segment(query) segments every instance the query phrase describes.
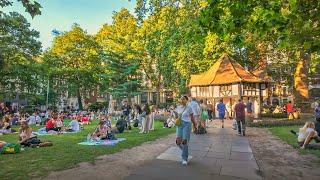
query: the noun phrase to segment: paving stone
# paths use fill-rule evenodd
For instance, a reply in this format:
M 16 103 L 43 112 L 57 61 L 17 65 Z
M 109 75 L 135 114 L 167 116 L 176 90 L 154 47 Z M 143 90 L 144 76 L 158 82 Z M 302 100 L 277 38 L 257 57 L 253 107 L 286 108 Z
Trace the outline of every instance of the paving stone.
M 171 147 L 164 152 L 166 154 L 179 154 L 177 155 L 181 154 L 181 149 L 179 147 L 175 146 L 173 147 Z
M 258 175 L 257 170 L 250 167 L 245 167 L 245 165 L 241 166 L 243 167 L 239 167 L 235 168 L 231 166 L 222 166 L 221 170 L 220 175 L 224 175 L 238 177 L 248 179 L 255 179 L 259 180 L 263 178 L 262 177 Z
M 236 152 L 232 151 L 230 156 L 230 160 L 243 160 L 247 161 L 254 160 L 254 157 L 252 153 L 250 153 Z
M 250 160 L 246 161 L 242 160 L 232 160 L 218 159 L 217 163 L 221 165 L 223 167 L 231 167 L 236 169 L 237 168 L 246 167 L 254 169 L 259 169 L 257 164 L 255 160 Z
M 236 146 L 232 146 L 231 148 L 231 151 L 238 152 L 245 152 L 252 153 L 252 150 L 250 146 L 244 145 L 240 145 Z
M 214 152 L 210 151 L 204 156 L 206 157 L 220 159 L 229 159 L 230 155 L 230 153 L 226 152 Z

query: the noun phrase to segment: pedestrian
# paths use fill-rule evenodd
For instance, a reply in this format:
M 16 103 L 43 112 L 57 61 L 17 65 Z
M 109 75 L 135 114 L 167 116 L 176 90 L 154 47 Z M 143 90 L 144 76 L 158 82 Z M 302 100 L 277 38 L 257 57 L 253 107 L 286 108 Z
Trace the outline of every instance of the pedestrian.
M 225 113 L 226 111 L 228 115 L 228 112 L 226 108 L 226 106 L 223 102 L 223 99 L 220 99 L 220 101 L 217 106 L 217 109 L 219 114 L 219 118 L 221 121 L 221 127 L 224 128 L 224 123 Z
M 188 107 L 189 105 L 192 110 L 194 119 L 196 123 L 196 127 L 198 127 L 200 124 L 200 120 L 201 110 L 199 105 L 197 101 L 196 102 L 196 98 L 192 98 L 191 102 L 189 102 Z M 195 129 L 192 130 L 195 132 Z
M 250 99 L 249 99 L 246 105 L 247 113 L 248 117 L 252 118 L 250 117 L 252 117 L 253 109 L 253 105 Z
M 150 116 L 151 112 L 148 104 L 147 102 L 142 109 L 142 113 L 141 115 L 142 121 L 142 125 L 140 133 L 149 133 L 149 128 Z
M 181 124 L 176 128 L 176 132 L 177 136 L 176 141 L 177 146 L 181 149 L 182 153 L 181 155 L 182 159 L 182 165 L 186 166 L 188 163 L 188 145 L 190 140 L 191 128 L 191 122 L 193 125 L 193 127 L 196 132 L 197 128 L 195 120 L 193 115 L 193 111 L 190 105 L 187 105 L 188 100 L 188 96 L 182 96 L 180 99 L 180 105 L 176 109 L 178 116 L 181 120 Z
M 290 116 L 291 114 L 294 119 L 293 109 L 293 105 L 290 100 L 286 105 L 285 108 L 287 112 L 288 117 L 290 120 Z
M 239 99 L 237 104 L 235 106 L 235 114 L 238 127 L 238 134 L 245 136 L 245 110 L 246 106 L 243 102 L 242 99 Z

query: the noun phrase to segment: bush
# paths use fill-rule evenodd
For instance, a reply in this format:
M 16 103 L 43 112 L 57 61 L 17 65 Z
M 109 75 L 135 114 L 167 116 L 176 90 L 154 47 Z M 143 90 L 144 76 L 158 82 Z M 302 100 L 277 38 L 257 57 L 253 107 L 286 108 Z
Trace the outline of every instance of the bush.
M 251 121 L 247 121 L 247 126 L 250 127 L 258 127 L 265 128 L 281 126 L 289 126 L 300 125 L 304 125 L 307 120 L 308 122 L 308 119 L 295 119 L 293 120 L 284 119 L 280 120 L 263 120 L 256 122 Z
M 268 112 L 270 113 L 263 113 L 262 112 L 261 117 L 276 118 L 287 118 L 287 114 L 285 113 L 274 113 Z
M 161 103 L 157 106 L 159 109 L 167 108 L 171 107 L 170 106 L 174 104 L 175 103 Z

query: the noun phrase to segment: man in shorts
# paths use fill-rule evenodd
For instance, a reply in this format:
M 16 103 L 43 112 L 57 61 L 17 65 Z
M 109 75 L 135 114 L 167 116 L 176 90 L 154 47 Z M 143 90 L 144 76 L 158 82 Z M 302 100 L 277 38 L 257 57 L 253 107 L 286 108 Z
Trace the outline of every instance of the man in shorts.
M 228 115 L 228 111 L 226 110 L 226 106 L 223 102 L 223 99 L 221 99 L 217 106 L 218 113 L 219 115 L 219 119 L 221 120 L 222 126 L 220 127 L 224 128 L 224 123 L 225 113 L 226 111 Z

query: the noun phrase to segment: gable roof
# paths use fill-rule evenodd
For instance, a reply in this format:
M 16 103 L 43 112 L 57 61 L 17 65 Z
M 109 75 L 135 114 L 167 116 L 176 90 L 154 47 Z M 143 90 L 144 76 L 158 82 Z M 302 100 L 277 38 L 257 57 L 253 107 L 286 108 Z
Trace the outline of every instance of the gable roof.
M 191 75 L 190 84 L 189 82 L 189 87 L 194 86 L 200 86 L 217 85 L 234 83 L 241 82 L 251 82 L 253 83 L 258 82 L 262 82 L 262 80 L 251 73 L 244 68 L 238 63 L 231 59 L 229 55 L 225 53 L 217 61 L 209 70 L 203 73 L 196 75 Z

